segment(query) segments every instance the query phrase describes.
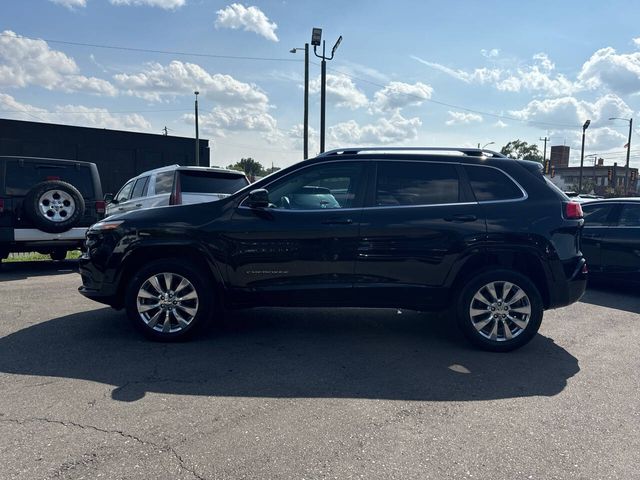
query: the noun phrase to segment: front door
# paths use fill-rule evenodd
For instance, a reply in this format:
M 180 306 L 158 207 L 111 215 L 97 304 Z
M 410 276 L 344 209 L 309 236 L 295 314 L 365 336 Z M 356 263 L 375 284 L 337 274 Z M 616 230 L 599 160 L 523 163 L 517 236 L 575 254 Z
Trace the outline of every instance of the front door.
M 348 301 L 353 282 L 354 266 L 365 180 L 366 169 L 363 162 L 345 162 L 316 164 L 302 168 L 265 186 L 269 193 L 270 207 L 258 209 L 248 208 L 243 201 L 234 212 L 228 233 L 229 249 L 229 265 L 227 275 L 231 289 L 234 293 L 236 302 L 255 301 L 258 295 L 260 303 L 276 305 L 342 304 Z

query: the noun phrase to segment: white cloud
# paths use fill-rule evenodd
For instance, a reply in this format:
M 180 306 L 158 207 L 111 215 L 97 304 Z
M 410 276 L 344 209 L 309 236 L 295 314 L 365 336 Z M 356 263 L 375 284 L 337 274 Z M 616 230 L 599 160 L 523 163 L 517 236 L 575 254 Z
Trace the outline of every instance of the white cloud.
M 7 110 L 14 111 L 4 114 L 17 119 L 30 121 L 39 120 L 47 122 L 89 127 L 148 132 L 152 129 L 151 124 L 141 115 L 136 113 L 117 115 L 109 113 L 106 109 L 89 107 L 81 105 L 67 105 L 57 106 L 51 111 L 19 102 L 9 95 L 0 93 L 0 104 Z
M 256 131 L 271 134 L 277 130 L 277 122 L 271 115 L 265 112 L 239 107 L 216 107 L 209 113 L 199 114 L 199 125 L 204 132 L 221 137 L 225 137 L 227 132 L 248 131 Z M 195 116 L 192 114 L 183 115 L 185 122 L 191 125 L 194 123 Z
M 512 92 L 519 92 L 523 90 L 532 91 L 539 91 L 554 96 L 565 95 L 569 95 L 580 89 L 580 86 L 568 79 L 562 74 L 554 75 L 553 72 L 555 65 L 544 52 L 533 55 L 534 64 L 519 68 L 514 72 L 509 73 L 507 77 L 502 79 L 496 83 L 497 90 Z
M 453 69 L 438 63 L 427 61 L 416 56 L 410 56 L 415 60 L 425 65 L 440 71 L 452 77 L 467 83 L 480 83 L 478 84 L 492 83 L 496 82 L 502 75 L 502 70 L 498 69 L 478 68 L 471 72 L 458 69 Z
M 217 11 L 217 18 L 215 22 L 215 28 L 243 29 L 258 34 L 271 41 L 278 42 L 279 40 L 275 32 L 277 28 L 277 24 L 269 21 L 269 19 L 259 8 L 254 6 L 246 7 L 242 4 L 234 3 L 225 8 Z
M 304 146 L 304 128 L 303 124 L 297 124 L 290 129 L 286 132 L 286 136 L 292 141 L 292 147 L 298 150 L 302 150 Z M 315 152 L 319 150 L 319 144 L 317 140 L 319 134 L 316 130 L 309 126 L 309 140 L 308 149 L 310 153 Z
M 5 30 L 0 36 L 0 87 L 26 87 L 30 85 L 37 85 L 49 90 L 57 90 L 65 92 L 82 92 L 100 95 L 115 96 L 118 90 L 108 81 L 94 77 L 88 77 L 79 74 L 79 68 L 73 59 L 62 52 L 50 49 L 46 41 L 22 37 L 11 31 Z
M 329 135 L 333 142 L 339 145 L 366 145 L 395 144 L 410 140 L 417 139 L 418 131 L 422 124 L 421 120 L 417 117 L 406 119 L 400 113 L 396 112 L 391 117 L 379 119 L 376 123 L 361 125 L 354 120 L 337 124 L 329 128 Z
M 171 10 L 179 8 L 186 4 L 186 0 L 110 0 L 111 4 L 119 6 L 145 6 L 156 7 L 167 10 Z
M 640 48 L 640 37 L 639 37 L 632 39 L 633 44 L 637 47 Z
M 481 49 L 481 55 L 487 58 L 494 58 L 499 56 L 500 52 L 500 50 L 496 48 L 494 48 L 489 50 L 483 49 Z
M 434 89 L 429 85 L 419 82 L 411 84 L 393 81 L 380 90 L 375 93 L 372 105 L 372 110 L 378 112 L 398 110 L 408 106 L 419 106 L 426 100 L 430 99 Z
M 619 94 L 628 94 L 640 92 L 640 52 L 636 52 L 628 54 L 617 54 L 614 48 L 607 47 L 598 50 L 584 63 L 578 76 L 578 80 L 584 84 L 587 88 L 597 88 L 603 86 Z
M 473 113 L 457 112 L 452 111 L 448 111 L 450 119 L 445 122 L 445 124 L 450 126 L 454 125 L 458 125 L 467 124 L 475 122 L 482 122 L 483 118 L 481 115 Z
M 326 84 L 327 98 L 331 101 L 335 102 L 336 106 L 349 108 L 353 110 L 367 106 L 369 102 L 365 94 L 357 88 L 351 79 L 345 76 L 328 74 L 326 78 Z M 310 92 L 314 94 L 320 92 L 321 86 L 321 78 L 317 78 L 309 83 Z
M 610 117 L 627 117 L 632 115 L 632 111 L 622 99 L 613 94 L 606 94 L 593 103 L 579 100 L 571 96 L 549 99 L 530 101 L 524 109 L 508 112 L 513 116 L 526 121 L 572 125 L 579 129 L 586 119 L 590 119 L 593 123 L 606 123 Z
M 229 106 L 236 106 L 251 105 L 255 110 L 266 111 L 269 107 L 269 100 L 266 94 L 255 85 L 241 82 L 229 75 L 221 74 L 211 74 L 197 64 L 187 63 L 179 61 L 173 61 L 166 66 L 159 63 L 147 63 L 143 71 L 131 74 L 122 73 L 114 76 L 114 81 L 125 90 L 127 94 L 139 97 L 151 101 L 160 101 L 166 97 L 174 97 L 182 95 L 193 95 L 194 90 L 199 90 L 202 97 L 213 101 L 216 105 Z
M 500 120 L 499 120 L 492 125 L 495 127 L 500 128 L 504 128 L 508 127 L 508 124 Z
M 82 8 L 86 7 L 86 0 L 49 0 L 52 2 L 65 7 L 71 10 L 75 9 L 76 8 Z

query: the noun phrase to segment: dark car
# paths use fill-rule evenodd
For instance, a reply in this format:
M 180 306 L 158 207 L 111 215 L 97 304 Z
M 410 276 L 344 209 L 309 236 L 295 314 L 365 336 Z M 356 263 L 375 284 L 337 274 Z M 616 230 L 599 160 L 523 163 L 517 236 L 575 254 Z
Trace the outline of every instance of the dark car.
M 6 258 L 10 252 L 35 251 L 50 255 L 53 260 L 65 259 L 68 250 L 77 249 L 83 245 L 87 228 L 104 217 L 105 209 L 98 170 L 94 163 L 46 158 L 14 157 L 0 157 L 0 259 Z
M 581 208 L 543 177 L 539 163 L 508 159 L 497 153 L 473 149 L 389 149 L 362 148 L 332 151 L 283 169 L 224 199 L 204 204 L 157 208 L 115 216 L 92 227 L 87 234 L 87 250 L 80 262 L 83 295 L 118 308 L 126 308 L 129 317 L 148 337 L 172 341 L 192 334 L 210 318 L 220 315 L 224 308 L 262 305 L 305 306 L 397 307 L 421 310 L 450 309 L 465 335 L 478 346 L 495 351 L 511 350 L 527 343 L 538 331 L 544 310 L 568 305 L 581 297 L 586 285 L 586 265 L 578 245 L 583 224 Z
M 594 280 L 608 280 L 626 283 L 640 283 L 640 198 L 617 198 L 589 202 L 582 205 L 585 217 L 585 224 L 582 241 L 582 250 L 589 263 L 591 272 Z

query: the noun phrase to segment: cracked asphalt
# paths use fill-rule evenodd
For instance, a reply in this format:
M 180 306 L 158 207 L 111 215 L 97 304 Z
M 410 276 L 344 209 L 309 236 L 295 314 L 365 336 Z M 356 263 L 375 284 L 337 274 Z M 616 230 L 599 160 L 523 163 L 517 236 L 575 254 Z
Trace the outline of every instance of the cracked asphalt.
M 121 313 L 84 299 L 75 291 L 80 281 L 72 262 L 1 265 L 0 278 L 0 479 L 439 479 L 640 479 L 640 295 L 637 289 L 591 288 L 579 304 L 546 313 L 540 333 L 529 346 L 506 355 L 475 351 L 450 327 L 447 316 L 395 310 L 356 310 L 257 309 L 233 313 L 225 326 L 191 342 L 172 345 L 153 343 L 140 338 Z

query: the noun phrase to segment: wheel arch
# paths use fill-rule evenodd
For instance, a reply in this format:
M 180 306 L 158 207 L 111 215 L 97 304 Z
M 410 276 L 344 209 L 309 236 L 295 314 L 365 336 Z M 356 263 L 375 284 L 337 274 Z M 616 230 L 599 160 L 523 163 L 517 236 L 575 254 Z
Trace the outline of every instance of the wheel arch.
M 508 250 L 477 251 L 467 256 L 465 260 L 458 265 L 450 280 L 450 290 L 452 297 L 462 288 L 464 284 L 477 275 L 492 269 L 502 269 L 513 270 L 524 275 L 529 278 L 539 291 L 545 309 L 549 308 L 551 301 L 551 294 L 549 286 L 549 275 L 544 266 L 544 262 L 536 251 L 530 249 Z

